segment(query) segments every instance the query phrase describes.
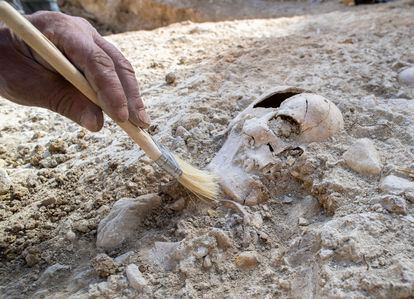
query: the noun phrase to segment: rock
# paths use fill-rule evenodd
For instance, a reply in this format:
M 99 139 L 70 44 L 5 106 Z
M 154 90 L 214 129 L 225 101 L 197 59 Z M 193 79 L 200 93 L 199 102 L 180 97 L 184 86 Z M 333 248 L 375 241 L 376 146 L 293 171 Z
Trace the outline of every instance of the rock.
M 405 198 L 411 203 L 414 203 L 414 192 L 406 192 L 405 194 Z
M 35 265 L 39 263 L 40 259 L 38 255 L 36 254 L 35 254 L 30 253 L 26 255 L 25 260 L 27 264 L 29 267 L 33 267 Z
M 170 208 L 175 211 L 180 211 L 184 210 L 186 206 L 186 202 L 184 198 L 180 198 L 173 203 L 169 205 Z
M 238 255 L 235 260 L 235 263 L 237 267 L 243 270 L 251 270 L 255 268 L 257 266 L 258 262 L 257 256 L 256 252 L 252 251 L 245 251 L 247 252 L 243 252 Z
M 149 194 L 147 195 L 141 196 L 135 199 L 129 198 L 124 198 L 117 201 L 112 208 L 108 216 L 106 217 L 99 223 L 97 235 L 97 246 L 108 250 L 116 248 L 135 233 L 145 216 L 153 209 L 159 206 L 161 202 L 161 198 L 156 194 Z
M 201 258 L 206 257 L 209 252 L 208 248 L 207 248 L 203 246 L 199 246 L 194 249 L 193 254 L 195 257 L 200 259 Z
M 12 183 L 7 173 L 4 169 L 0 169 L 0 195 L 3 195 L 8 193 L 9 192 L 12 185 Z
M 208 255 L 206 256 L 205 257 L 203 261 L 203 267 L 204 269 L 208 269 L 211 268 L 212 264 L 210 257 Z
M 132 256 L 133 256 L 134 252 L 133 251 L 129 251 L 115 258 L 114 261 L 119 264 L 123 264 L 126 263 L 127 260 Z
M 42 200 L 39 204 L 39 206 L 48 206 L 56 203 L 57 201 L 55 197 L 49 197 L 47 198 Z
M 63 276 L 70 270 L 70 266 L 64 265 L 58 263 L 48 267 L 42 274 L 39 279 L 39 283 L 44 284 L 48 284 L 55 280 L 57 280 L 61 277 Z
M 49 152 L 52 154 L 65 154 L 67 149 L 67 144 L 62 140 L 60 139 L 52 141 L 49 145 Z
M 407 215 L 407 205 L 405 199 L 401 197 L 392 195 L 386 195 L 381 199 L 381 203 L 384 208 L 391 213 Z
M 81 232 L 82 233 L 86 233 L 90 231 L 89 225 L 89 221 L 85 219 L 81 219 L 73 224 L 73 228 L 77 231 Z
M 168 73 L 165 77 L 165 79 L 166 83 L 170 85 L 175 83 L 176 79 L 176 75 L 173 73 L 172 72 Z
M 380 188 L 382 191 L 395 194 L 410 193 L 414 192 L 414 182 L 394 175 L 390 175 L 386 177 L 385 177 L 380 184 Z
M 299 225 L 302 226 L 307 226 L 309 225 L 309 221 L 306 219 L 302 217 L 299 217 L 298 222 Z
M 401 85 L 405 85 L 407 86 L 414 87 L 414 67 L 410 67 L 401 71 L 398 75 L 398 80 Z
M 98 254 L 92 261 L 92 266 L 97 274 L 101 277 L 105 278 L 112 274 L 116 273 L 117 266 L 115 262 L 112 258 L 107 255 L 102 253 L 103 254 Z
M 126 268 L 126 274 L 129 282 L 131 286 L 135 289 L 140 290 L 146 286 L 147 282 L 140 271 L 137 265 L 133 264 L 129 264 Z
M 321 249 L 319 252 L 319 257 L 323 260 L 325 260 L 333 256 L 334 255 L 334 251 L 330 249 Z
M 218 247 L 222 249 L 226 249 L 232 247 L 233 245 L 233 240 L 229 237 L 227 233 L 222 230 L 218 228 L 213 228 L 210 232 L 211 235 L 216 239 Z
M 176 257 L 176 252 L 182 242 L 155 242 L 153 248 L 149 251 L 148 256 L 150 261 L 167 271 L 170 271 L 176 267 L 178 260 Z
M 379 155 L 373 143 L 370 139 L 364 138 L 356 141 L 343 155 L 344 160 L 349 167 L 355 171 L 363 174 L 372 175 L 376 175 L 380 173 L 382 166 Z
M 179 136 L 183 138 L 183 140 L 185 140 L 189 138 L 190 136 L 191 138 L 191 133 L 186 129 L 182 126 L 178 126 L 176 129 L 175 136 Z
M 76 234 L 70 229 L 66 232 L 65 237 L 66 239 L 70 241 L 74 241 L 76 238 Z

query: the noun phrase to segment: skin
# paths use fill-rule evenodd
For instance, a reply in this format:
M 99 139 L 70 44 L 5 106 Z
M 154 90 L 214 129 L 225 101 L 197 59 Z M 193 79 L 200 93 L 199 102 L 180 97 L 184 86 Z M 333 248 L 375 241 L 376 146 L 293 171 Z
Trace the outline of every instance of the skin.
M 144 108 L 144 104 L 140 96 L 138 84 L 132 66 L 116 47 L 106 40 L 84 19 L 55 12 L 39 12 L 26 17 L 52 42 L 83 73 L 98 96 L 98 100 L 106 113 L 117 122 L 124 122 L 129 119 L 134 124 L 146 129 L 150 124 L 150 119 Z M 0 24 L 0 95 L 18 104 L 46 108 L 62 115 L 68 118 L 91 131 L 99 131 L 103 125 L 103 114 L 101 108 L 91 102 L 74 87 L 61 76 L 53 70 L 51 66 L 34 52 L 21 40 Z

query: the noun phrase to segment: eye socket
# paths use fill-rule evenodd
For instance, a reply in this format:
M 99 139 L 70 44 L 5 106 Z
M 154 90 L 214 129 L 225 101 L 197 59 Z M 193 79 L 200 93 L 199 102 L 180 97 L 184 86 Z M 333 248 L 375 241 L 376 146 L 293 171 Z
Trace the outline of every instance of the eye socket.
M 276 108 L 280 107 L 281 103 L 287 99 L 303 92 L 296 90 L 289 90 L 285 92 L 277 92 L 269 95 L 265 97 L 260 101 L 253 106 L 253 108 L 259 108 L 257 107 L 268 108 Z

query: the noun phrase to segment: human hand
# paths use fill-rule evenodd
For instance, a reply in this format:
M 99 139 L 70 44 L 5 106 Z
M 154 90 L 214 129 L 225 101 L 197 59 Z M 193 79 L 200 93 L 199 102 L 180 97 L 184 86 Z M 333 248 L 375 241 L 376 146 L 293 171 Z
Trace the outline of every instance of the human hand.
M 84 19 L 54 12 L 39 12 L 27 17 L 48 39 L 52 41 L 79 70 L 83 73 L 94 90 L 104 111 L 115 121 L 122 122 L 129 120 L 136 125 L 146 129 L 151 121 L 144 108 L 134 71 L 131 65 L 116 47 L 107 41 Z M 72 120 L 91 131 L 97 131 L 101 129 L 103 124 L 103 116 L 101 108 L 91 102 L 73 86 L 55 71 L 50 65 L 27 46 L 24 42 L 14 35 L 6 28 L 0 26 L 0 95 L 22 105 L 35 106 L 46 108 L 56 112 Z

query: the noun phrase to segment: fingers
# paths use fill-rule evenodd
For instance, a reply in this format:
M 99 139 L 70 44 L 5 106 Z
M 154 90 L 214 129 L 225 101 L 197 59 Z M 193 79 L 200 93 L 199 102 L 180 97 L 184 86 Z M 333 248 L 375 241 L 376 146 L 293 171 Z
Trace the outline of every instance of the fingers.
M 129 115 L 127 99 L 124 92 L 123 87 L 117 75 L 113 61 L 103 50 L 94 43 L 92 39 L 83 41 L 83 43 L 76 43 L 76 36 L 74 40 L 66 41 L 66 44 L 71 44 L 65 47 L 69 59 L 82 71 L 96 93 L 100 104 L 104 111 L 113 119 L 118 122 L 124 122 L 128 120 Z M 73 49 L 81 44 L 82 48 Z
M 25 105 L 43 107 L 56 112 L 66 117 L 92 131 L 96 131 L 100 130 L 103 124 L 103 115 L 101 109 L 90 101 L 62 77 L 58 74 L 47 69 L 21 52 L 13 48 L 3 49 L 0 63 L 8 72 L 0 72 L 0 79 L 8 84 L 0 85 L 0 93 L 10 99 L 17 103 Z
M 150 118 L 145 111 L 143 102 L 140 95 L 138 86 L 132 66 L 120 52 L 115 47 L 100 36 L 97 32 L 86 20 L 76 17 L 71 17 L 63 14 L 46 12 L 35 14 L 30 16 L 31 20 L 66 56 L 85 76 L 96 93 L 98 98 L 99 104 L 106 113 L 113 119 L 118 122 L 124 122 L 128 120 L 139 126 L 144 128 L 149 126 L 150 122 Z M 40 64 L 47 68 L 47 62 L 37 59 Z
M 151 121 L 149 116 L 145 110 L 144 104 L 141 98 L 138 85 L 133 68 L 129 62 L 117 48 L 98 34 L 94 36 L 95 43 L 111 58 L 114 63 L 116 72 L 122 85 L 128 102 L 129 116 L 130 121 L 143 128 L 149 127 Z
M 49 94 L 47 104 L 48 102 L 47 108 L 60 114 L 68 118 L 89 130 L 95 132 L 100 130 L 103 125 L 103 114 L 101 109 L 90 101 L 74 87 L 63 78 L 61 77 L 57 77 L 52 87 L 52 92 Z

